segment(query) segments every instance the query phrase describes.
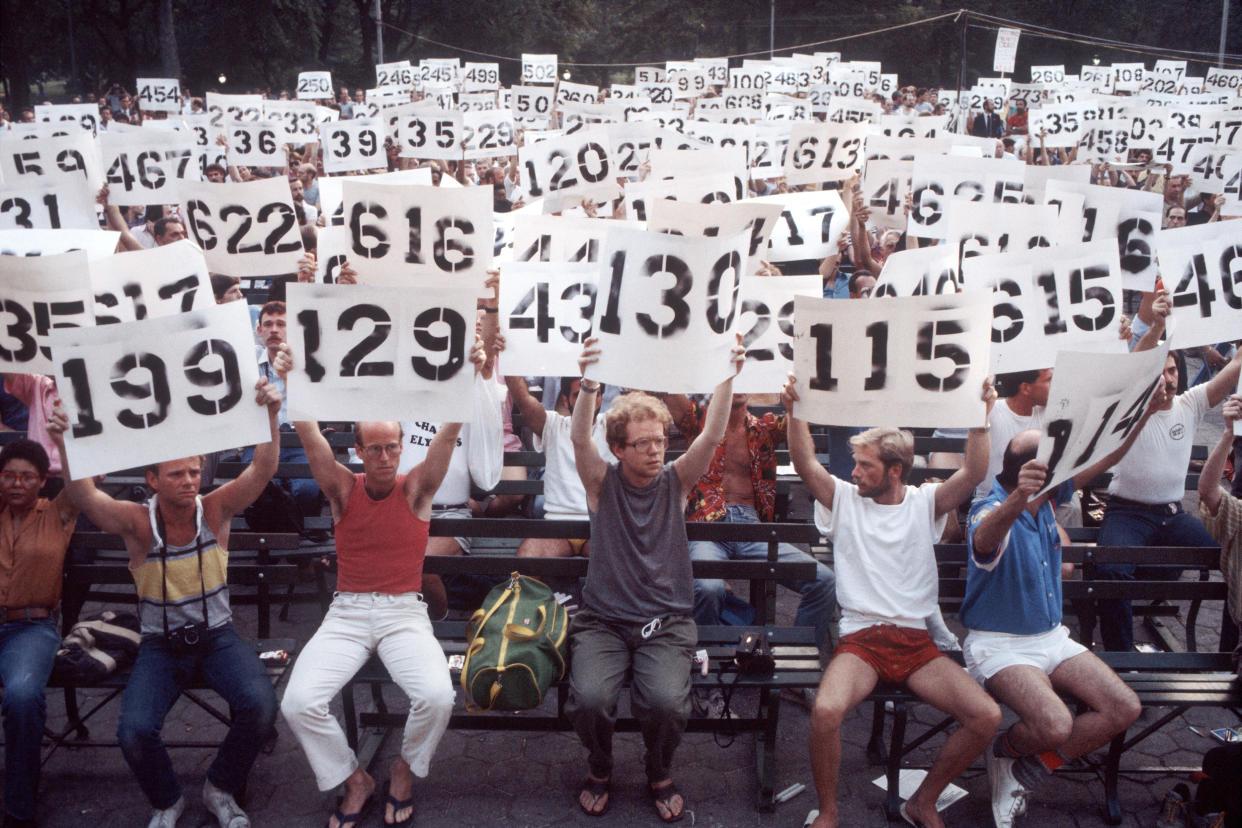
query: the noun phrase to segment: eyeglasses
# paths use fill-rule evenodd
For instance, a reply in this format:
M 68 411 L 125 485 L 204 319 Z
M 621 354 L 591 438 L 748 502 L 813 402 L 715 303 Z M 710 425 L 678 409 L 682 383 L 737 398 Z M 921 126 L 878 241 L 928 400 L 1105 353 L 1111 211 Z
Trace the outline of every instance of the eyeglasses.
M 376 459 L 385 454 L 392 456 L 398 455 L 402 449 L 401 443 L 390 443 L 388 444 L 375 444 L 362 447 L 362 453 L 371 458 Z
M 40 478 L 39 474 L 32 472 L 4 472 L 0 474 L 0 484 L 9 485 L 19 482 L 23 485 L 31 485 L 37 482 Z
M 634 448 L 641 452 L 645 452 L 649 450 L 653 447 L 662 450 L 668 446 L 668 437 L 658 437 L 656 438 L 644 438 L 628 443 L 623 443 L 624 446 Z

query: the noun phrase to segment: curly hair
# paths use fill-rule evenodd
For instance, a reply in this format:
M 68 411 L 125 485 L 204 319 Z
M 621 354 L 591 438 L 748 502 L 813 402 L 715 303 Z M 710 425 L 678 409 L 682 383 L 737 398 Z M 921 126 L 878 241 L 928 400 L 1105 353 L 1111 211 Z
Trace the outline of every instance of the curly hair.
M 610 408 L 606 418 L 606 433 L 609 448 L 620 447 L 626 442 L 628 424 L 632 421 L 656 420 L 660 423 L 662 430 L 666 432 L 673 419 L 664 402 L 649 394 L 639 391 L 634 391 L 617 397 Z

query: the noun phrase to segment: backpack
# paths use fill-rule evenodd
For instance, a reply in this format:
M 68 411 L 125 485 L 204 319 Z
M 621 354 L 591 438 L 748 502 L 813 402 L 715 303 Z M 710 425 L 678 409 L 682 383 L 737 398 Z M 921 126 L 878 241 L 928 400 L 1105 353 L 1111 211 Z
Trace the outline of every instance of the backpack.
M 74 624 L 56 654 L 51 678 L 58 682 L 84 685 L 99 682 L 116 671 L 127 669 L 136 657 L 140 641 L 140 621 L 134 614 L 108 610 Z
M 519 711 L 537 708 L 551 683 L 565 675 L 566 665 L 568 614 L 549 587 L 539 580 L 521 575 L 515 571 L 505 583 L 497 585 L 488 594 L 481 608 L 472 615 L 467 626 L 467 648 L 460 680 L 469 712 L 483 712 L 497 710 Z

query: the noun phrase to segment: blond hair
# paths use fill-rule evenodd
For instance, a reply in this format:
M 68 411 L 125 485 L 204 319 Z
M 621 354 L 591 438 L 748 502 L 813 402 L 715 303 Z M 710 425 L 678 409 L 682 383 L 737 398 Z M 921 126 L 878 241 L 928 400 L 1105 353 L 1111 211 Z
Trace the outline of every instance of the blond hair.
M 850 438 L 849 443 L 853 451 L 862 446 L 868 446 L 875 450 L 881 462 L 887 467 L 893 464 L 901 464 L 901 479 L 903 483 L 907 481 L 913 465 L 914 455 L 914 439 L 911 432 L 891 427 L 875 427 L 867 430 Z
M 672 420 L 671 414 L 664 403 L 656 397 L 641 391 L 634 391 L 617 397 L 610 407 L 606 417 L 606 437 L 610 448 L 624 445 L 626 441 L 628 424 L 632 421 L 656 420 L 660 423 L 662 430 L 666 431 Z

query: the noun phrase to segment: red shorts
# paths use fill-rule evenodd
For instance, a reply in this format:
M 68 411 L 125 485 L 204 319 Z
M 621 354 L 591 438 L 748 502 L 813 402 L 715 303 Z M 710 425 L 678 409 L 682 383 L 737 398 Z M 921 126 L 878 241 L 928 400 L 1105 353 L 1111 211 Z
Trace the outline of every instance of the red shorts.
M 912 674 L 935 659 L 945 656 L 935 645 L 926 630 L 888 625 L 876 625 L 841 637 L 834 654 L 849 652 L 861 659 L 876 671 L 881 682 L 896 684 L 904 683 Z

